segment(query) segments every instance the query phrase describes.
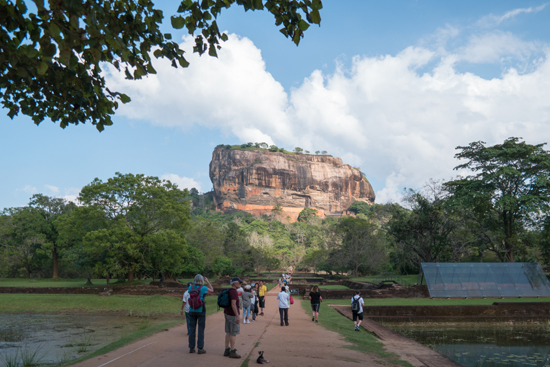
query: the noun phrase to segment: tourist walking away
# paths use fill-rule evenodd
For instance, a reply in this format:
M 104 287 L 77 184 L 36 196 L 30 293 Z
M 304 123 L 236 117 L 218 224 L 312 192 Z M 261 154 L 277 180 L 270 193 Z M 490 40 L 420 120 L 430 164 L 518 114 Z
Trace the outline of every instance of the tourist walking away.
M 189 345 L 190 353 L 195 353 L 195 344 L 198 348 L 198 354 L 203 354 L 207 352 L 204 349 L 204 334 L 206 314 L 205 301 L 205 294 L 213 292 L 213 288 L 207 278 L 199 274 L 197 274 L 192 285 L 188 288 L 189 296 L 188 300 L 189 308 Z M 208 286 L 204 286 L 205 280 L 208 284 Z M 197 333 L 197 323 L 198 325 L 198 336 Z
M 318 324 L 318 320 L 320 304 L 322 300 L 321 294 L 317 285 L 316 285 L 314 286 L 313 286 L 311 291 L 309 294 L 309 298 L 311 303 L 312 313 L 312 321 Z
M 254 283 L 256 284 L 253 284 L 254 288 L 252 292 L 253 292 L 254 297 L 253 301 L 253 305 L 251 306 L 252 318 L 253 321 L 256 321 L 256 318 L 259 312 L 259 307 L 258 305 L 259 301 L 258 292 L 259 288 L 259 284 L 258 283 Z
M 237 289 L 241 287 L 242 280 L 238 277 L 233 277 L 230 283 L 231 285 L 229 292 L 229 299 L 230 301 L 228 306 L 224 308 L 225 326 L 225 347 L 224 356 L 232 358 L 241 358 L 241 356 L 237 354 L 235 346 L 236 344 L 236 336 L 240 334 L 240 327 L 239 298 Z
M 243 286 L 243 284 L 241 284 L 241 286 L 237 289 L 239 300 L 239 304 L 240 306 L 239 308 L 242 312 L 243 304 L 242 295 L 244 291 Z
M 288 312 L 290 305 L 290 298 L 284 286 L 283 286 L 281 290 L 277 296 L 277 300 L 279 300 L 280 326 L 285 326 L 283 325 L 289 326 L 288 316 Z
M 254 296 L 250 285 L 246 285 L 242 296 L 243 306 L 243 324 L 250 324 L 250 315 L 252 303 Z
M 354 296 L 352 297 L 351 302 L 351 306 L 352 312 L 355 331 L 360 331 L 360 326 L 363 320 L 363 307 L 364 303 L 363 299 L 360 295 L 360 291 L 356 291 Z
M 267 287 L 265 286 L 263 281 L 260 281 L 259 292 L 259 298 L 260 316 L 264 316 L 265 300 L 265 294 L 267 291 Z
M 182 302 L 182 308 L 181 313 L 182 317 L 184 312 L 185 312 L 187 328 L 187 335 L 189 335 L 189 324 L 190 326 L 189 319 L 189 311 L 190 309 L 188 301 L 189 299 L 189 290 L 190 286 L 194 283 L 188 282 L 187 284 L 188 290 L 185 291 L 183 295 Z

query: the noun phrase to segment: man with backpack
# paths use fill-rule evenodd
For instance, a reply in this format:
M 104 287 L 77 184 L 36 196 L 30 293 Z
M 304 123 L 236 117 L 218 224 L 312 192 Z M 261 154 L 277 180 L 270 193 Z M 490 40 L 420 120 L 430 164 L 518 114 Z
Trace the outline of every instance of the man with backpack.
M 206 314 L 205 303 L 205 294 L 213 292 L 213 288 L 208 279 L 199 274 L 197 274 L 194 279 L 194 283 L 188 288 L 189 296 L 186 303 L 189 305 L 189 345 L 190 353 L 195 353 L 195 344 L 197 344 L 198 350 L 198 354 L 203 354 L 207 352 L 204 349 L 204 334 Z M 208 284 L 208 287 L 203 285 L 205 280 Z M 196 339 L 197 329 L 197 323 L 198 325 L 198 336 Z
M 222 291 L 218 297 L 218 306 L 224 308 L 225 326 L 225 347 L 224 356 L 231 358 L 241 358 L 241 356 L 236 353 L 235 343 L 236 345 L 236 336 L 240 334 L 240 328 L 239 297 L 237 289 L 241 287 L 242 281 L 238 276 L 231 279 L 231 288 Z
M 360 291 L 355 291 L 355 295 L 352 297 L 351 302 L 351 306 L 352 312 L 355 331 L 360 331 L 360 327 L 361 323 L 363 320 L 363 307 L 364 303 L 363 299 L 360 295 Z

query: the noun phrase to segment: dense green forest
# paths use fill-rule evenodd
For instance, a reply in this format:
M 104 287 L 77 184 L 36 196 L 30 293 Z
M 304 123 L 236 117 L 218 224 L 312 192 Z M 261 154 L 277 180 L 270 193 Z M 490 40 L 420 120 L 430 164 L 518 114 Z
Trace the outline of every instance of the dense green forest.
M 270 214 L 259 218 L 240 212 L 225 215 L 214 210 L 212 193 L 200 194 L 196 189 L 182 190 L 172 183 L 148 175 L 118 174 L 104 182 L 96 179 L 82 189 L 77 204 L 39 194 L 33 196 L 26 207 L 4 209 L 0 219 L 0 276 L 5 277 L 99 277 L 108 279 L 171 278 L 198 273 L 221 276 L 283 269 L 292 264 L 299 270 L 368 275 L 389 271 L 405 274 L 418 274 L 420 262 L 534 261 L 550 265 L 550 153 L 538 145 L 530 145 L 511 137 L 502 144 L 488 147 L 479 141 L 458 149 L 457 157 L 468 162 L 457 167 L 463 175 L 446 182 L 429 181 L 422 190 L 406 190 L 402 203 L 373 204 L 356 201 L 349 207 L 354 216 L 320 218 L 314 209 L 305 207 L 296 223 L 291 223 L 281 215 L 281 208 L 276 206 Z

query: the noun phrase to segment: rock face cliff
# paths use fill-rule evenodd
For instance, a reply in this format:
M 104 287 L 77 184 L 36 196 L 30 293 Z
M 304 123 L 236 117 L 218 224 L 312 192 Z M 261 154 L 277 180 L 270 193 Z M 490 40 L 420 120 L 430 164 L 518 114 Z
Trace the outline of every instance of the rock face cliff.
M 333 215 L 342 215 L 354 201 L 364 201 L 370 204 L 374 203 L 375 195 L 370 184 L 357 169 L 343 163 L 340 158 L 302 154 L 289 154 L 264 150 L 249 150 L 229 149 L 222 146 L 214 150 L 210 167 L 210 176 L 214 189 L 214 201 L 218 210 L 225 212 L 238 210 L 257 215 L 270 214 L 273 207 L 280 203 L 283 209 L 283 219 L 287 216 L 294 222 L 302 210 L 307 207 L 317 209 L 320 216 Z

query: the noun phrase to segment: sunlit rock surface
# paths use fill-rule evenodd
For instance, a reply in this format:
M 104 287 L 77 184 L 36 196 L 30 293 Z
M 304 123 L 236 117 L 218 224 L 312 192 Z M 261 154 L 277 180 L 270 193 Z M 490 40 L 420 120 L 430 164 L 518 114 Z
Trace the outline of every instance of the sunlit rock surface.
M 214 150 L 210 167 L 210 176 L 214 189 L 214 199 L 217 209 L 226 213 L 237 210 L 257 215 L 270 214 L 273 207 L 279 203 L 283 209 L 283 219 L 289 216 L 291 221 L 295 221 L 302 210 L 306 207 L 317 209 L 320 216 L 332 215 L 337 216 L 342 215 L 354 201 L 362 201 L 372 204 L 375 199 L 375 194 L 369 182 L 364 178 L 359 170 L 343 163 L 341 159 L 329 156 L 302 154 L 289 154 L 264 150 L 242 150 L 219 147 Z

